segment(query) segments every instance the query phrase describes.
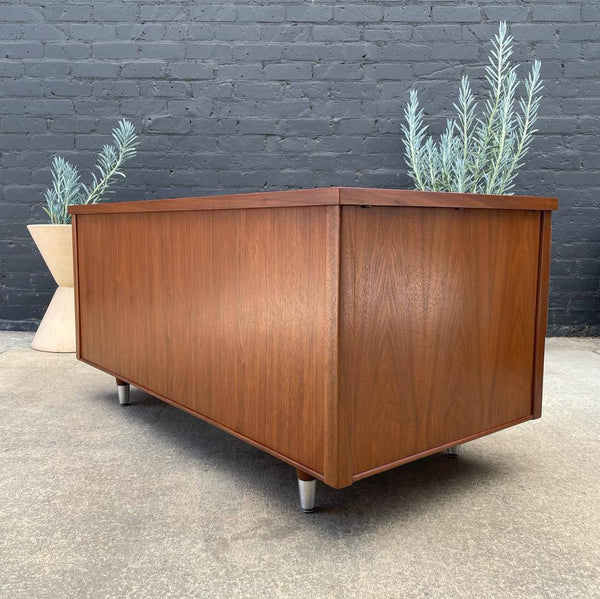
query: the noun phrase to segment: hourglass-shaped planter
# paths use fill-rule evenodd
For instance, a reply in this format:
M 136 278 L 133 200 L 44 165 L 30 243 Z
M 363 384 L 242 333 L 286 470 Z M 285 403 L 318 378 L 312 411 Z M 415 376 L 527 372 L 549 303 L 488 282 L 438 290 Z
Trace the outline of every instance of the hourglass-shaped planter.
M 73 262 L 72 237 L 72 225 L 36 224 L 27 227 L 58 286 L 35 335 L 31 347 L 36 350 L 51 352 L 76 352 Z

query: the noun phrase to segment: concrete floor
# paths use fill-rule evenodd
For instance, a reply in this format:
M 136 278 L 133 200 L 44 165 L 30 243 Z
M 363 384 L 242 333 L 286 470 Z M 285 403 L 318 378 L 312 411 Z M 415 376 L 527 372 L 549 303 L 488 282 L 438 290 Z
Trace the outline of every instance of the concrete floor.
M 133 406 L 119 407 L 113 378 L 76 361 L 73 355 L 42 354 L 29 349 L 30 334 L 0 333 L 0 597 L 5 598 L 203 597 L 370 598 L 600 598 L 600 339 L 552 339 L 548 341 L 543 418 L 467 444 L 458 461 L 439 454 L 336 491 L 318 483 L 316 514 L 306 516 L 299 511 L 294 472 L 290 467 L 208 425 L 137 390 L 132 390 Z

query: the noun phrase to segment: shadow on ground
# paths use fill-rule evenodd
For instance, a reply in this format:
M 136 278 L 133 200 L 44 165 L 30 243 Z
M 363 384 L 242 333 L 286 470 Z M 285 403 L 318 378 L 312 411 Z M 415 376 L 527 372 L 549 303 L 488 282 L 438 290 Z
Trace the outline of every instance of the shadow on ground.
M 479 454 L 475 458 L 464 450 L 458 459 L 450 458 L 444 454 L 436 454 L 365 479 L 343 489 L 334 489 L 318 481 L 317 485 L 317 511 L 311 515 L 301 514 L 305 525 L 323 527 L 323 519 L 337 520 L 341 516 L 351 517 L 353 533 L 408 518 L 427 512 L 437 503 L 451 503 L 454 495 L 464 497 L 468 489 L 483 485 L 501 484 L 507 472 L 502 467 Z M 295 470 L 290 466 L 217 428 L 158 399 L 132 386 L 130 406 L 118 406 L 125 418 L 142 426 L 152 428 L 152 433 L 181 451 L 185 451 L 189 459 L 205 462 L 209 460 L 212 467 L 228 473 L 234 484 L 236 480 L 254 488 L 257 494 L 266 492 L 283 510 L 298 503 Z M 117 407 L 116 392 L 88 398 L 92 401 L 101 400 Z

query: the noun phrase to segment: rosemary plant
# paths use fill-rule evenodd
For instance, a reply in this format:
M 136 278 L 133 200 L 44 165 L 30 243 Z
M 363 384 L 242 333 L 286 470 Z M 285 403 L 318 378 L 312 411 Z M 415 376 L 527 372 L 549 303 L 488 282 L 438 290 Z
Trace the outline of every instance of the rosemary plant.
M 53 181 L 52 186 L 43 193 L 47 204 L 42 208 L 48 215 L 52 224 L 66 224 L 70 222 L 70 216 L 68 213 L 68 206 L 72 204 L 80 203 L 80 195 L 81 183 L 77 168 L 60 156 L 56 156 L 53 160 L 51 168 Z
M 125 178 L 125 174 L 121 170 L 124 163 L 135 155 L 138 144 L 137 137 L 133 124 L 123 118 L 112 131 L 113 145 L 105 145 L 99 154 L 96 166 L 97 173 L 92 173 L 92 184 L 88 186 L 82 183 L 77 168 L 60 156 L 56 156 L 53 160 L 51 168 L 52 178 L 52 186 L 43 193 L 47 204 L 43 207 L 52 224 L 69 224 L 71 220 L 68 210 L 68 205 L 79 204 L 94 204 L 99 202 L 111 191 L 109 187 L 114 183 L 117 177 Z
M 402 126 L 405 159 L 409 168 L 409 174 L 418 190 L 422 190 L 493 194 L 511 194 L 517 173 L 530 146 L 541 99 L 540 61 L 535 61 L 524 83 L 524 95 L 517 100 L 516 93 L 518 88 L 517 67 L 511 64 L 513 37 L 508 34 L 506 22 L 501 22 L 497 33 L 492 41 L 492 49 L 489 63 L 485 68 L 485 80 L 489 89 L 481 114 L 477 116 L 477 105 L 468 77 L 464 76 L 459 87 L 458 102 L 453 105 L 457 113 L 457 118 L 447 120 L 446 129 L 437 143 L 428 133 L 419 104 L 417 91 L 411 90 L 405 113 L 406 124 Z

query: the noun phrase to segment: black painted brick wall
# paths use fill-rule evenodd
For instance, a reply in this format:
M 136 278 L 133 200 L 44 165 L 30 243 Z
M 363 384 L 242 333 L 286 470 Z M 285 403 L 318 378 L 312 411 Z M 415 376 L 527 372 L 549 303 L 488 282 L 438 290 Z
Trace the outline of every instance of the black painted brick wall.
M 555 218 L 551 288 L 550 334 L 599 334 L 600 56 L 600 6 L 596 0 L 490 1 L 469 2 L 448 0 L 371 2 L 319 0 L 210 1 L 190 0 L 151 2 L 139 0 L 97 1 L 3 0 L 0 7 L 0 328 L 34 329 L 52 294 L 53 283 L 25 230 L 25 224 L 42 221 L 41 192 L 49 182 L 48 164 L 56 151 L 88 168 L 119 116 L 129 117 L 143 134 L 141 152 L 128 168 L 128 179 L 114 197 L 121 200 L 330 185 L 408 187 L 399 131 L 408 90 L 415 84 L 437 131 L 450 108 L 462 72 L 480 80 L 490 40 L 501 18 L 512 23 L 518 61 L 542 60 L 546 86 L 538 137 L 518 184 L 518 192 L 559 196 L 562 205 Z

